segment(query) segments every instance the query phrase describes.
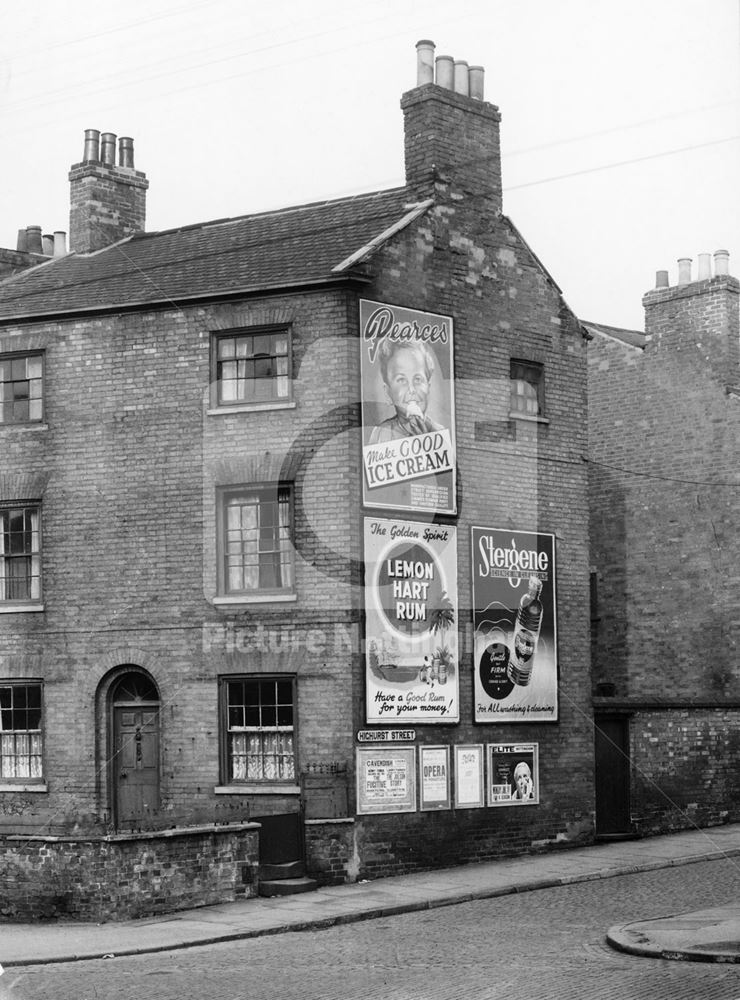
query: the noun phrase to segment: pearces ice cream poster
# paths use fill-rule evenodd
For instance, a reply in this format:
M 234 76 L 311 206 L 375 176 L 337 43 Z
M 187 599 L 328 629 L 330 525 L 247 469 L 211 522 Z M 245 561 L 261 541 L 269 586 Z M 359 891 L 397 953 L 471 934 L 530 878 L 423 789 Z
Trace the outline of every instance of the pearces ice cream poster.
M 363 502 L 365 506 L 402 511 L 456 513 L 456 468 L 453 375 L 453 325 L 450 317 L 361 299 L 360 306 L 361 381 L 363 437 Z
M 487 723 L 556 721 L 558 716 L 557 616 L 554 535 L 480 527 L 472 527 L 472 590 L 474 641 L 474 720 Z
M 456 529 L 452 526 L 366 517 L 364 527 L 365 559 L 365 589 L 366 715 L 368 723 L 386 723 L 392 725 L 450 723 L 459 721 L 459 686 Z

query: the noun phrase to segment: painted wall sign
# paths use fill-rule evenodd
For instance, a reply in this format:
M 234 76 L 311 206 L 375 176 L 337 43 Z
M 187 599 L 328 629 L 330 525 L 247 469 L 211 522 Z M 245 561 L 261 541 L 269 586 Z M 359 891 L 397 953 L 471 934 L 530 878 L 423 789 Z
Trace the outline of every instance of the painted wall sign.
M 357 814 L 411 812 L 416 812 L 416 787 L 415 754 L 414 748 L 376 748 L 372 749 L 356 749 L 357 795 Z
M 397 730 L 361 730 L 357 732 L 357 741 L 360 743 L 377 742 L 381 743 L 394 742 L 413 742 L 416 738 L 416 732 L 412 729 L 401 729 Z
M 482 807 L 485 803 L 484 780 L 484 753 L 482 744 L 458 745 L 454 747 L 455 771 L 455 808 L 467 808 Z
M 538 804 L 540 795 L 538 761 L 538 744 L 533 743 L 488 744 L 488 805 L 493 806 L 520 806 Z
M 365 547 L 365 587 L 366 721 L 402 724 L 450 723 L 459 721 L 459 686 L 456 528 L 449 526 L 366 517 L 364 529 Z
M 557 721 L 558 715 L 557 616 L 554 535 L 472 526 L 472 588 L 474 639 L 474 721 L 488 723 Z
M 406 511 L 456 513 L 456 456 L 453 369 L 453 326 L 451 317 L 361 299 L 360 306 L 361 379 L 363 438 L 363 502 L 366 506 Z
M 449 746 L 434 746 L 426 745 L 419 748 L 420 810 L 431 810 L 449 809 L 451 805 L 450 756 Z

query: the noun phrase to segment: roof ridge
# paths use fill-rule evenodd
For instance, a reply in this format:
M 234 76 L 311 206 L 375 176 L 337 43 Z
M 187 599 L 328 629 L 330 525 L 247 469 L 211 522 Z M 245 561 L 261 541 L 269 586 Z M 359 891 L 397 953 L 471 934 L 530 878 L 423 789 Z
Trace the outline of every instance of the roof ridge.
M 365 199 L 377 198 L 387 195 L 407 193 L 410 199 L 414 195 L 404 186 L 394 188 L 384 189 L 371 192 L 360 192 L 353 195 L 330 199 L 326 199 L 252 213 L 247 213 L 238 216 L 226 217 L 162 229 L 136 233 L 130 238 L 137 241 L 175 233 L 235 224 L 251 219 L 257 219 L 297 212 L 338 205 L 343 202 L 349 202 Z

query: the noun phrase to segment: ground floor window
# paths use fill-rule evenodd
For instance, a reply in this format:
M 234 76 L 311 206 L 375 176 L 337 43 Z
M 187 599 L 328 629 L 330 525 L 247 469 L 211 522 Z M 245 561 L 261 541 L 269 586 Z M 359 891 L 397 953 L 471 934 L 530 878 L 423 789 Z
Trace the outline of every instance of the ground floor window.
M 0 779 L 4 781 L 16 779 L 41 779 L 43 775 L 42 768 L 42 691 L 40 683 L 0 683 Z
M 223 678 L 221 686 L 224 727 L 223 754 L 226 782 L 254 781 L 271 782 L 295 781 L 296 773 L 295 748 L 295 686 L 293 677 L 245 677 Z

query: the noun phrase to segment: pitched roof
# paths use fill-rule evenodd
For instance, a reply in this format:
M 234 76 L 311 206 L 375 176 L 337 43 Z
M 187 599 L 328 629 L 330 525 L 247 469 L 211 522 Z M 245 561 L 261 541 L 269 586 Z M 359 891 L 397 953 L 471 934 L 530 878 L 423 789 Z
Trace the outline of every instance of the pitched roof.
M 648 339 L 643 332 L 629 329 L 621 328 L 593 322 L 582 320 L 581 323 L 590 333 L 609 337 L 617 340 L 627 345 L 638 348 L 644 348 Z
M 100 251 L 54 259 L 0 282 L 0 322 L 43 316 L 169 303 L 176 305 L 186 300 L 320 283 L 331 280 L 374 253 L 391 236 L 425 211 L 431 202 L 413 204 L 405 187 L 157 232 L 137 234 Z

